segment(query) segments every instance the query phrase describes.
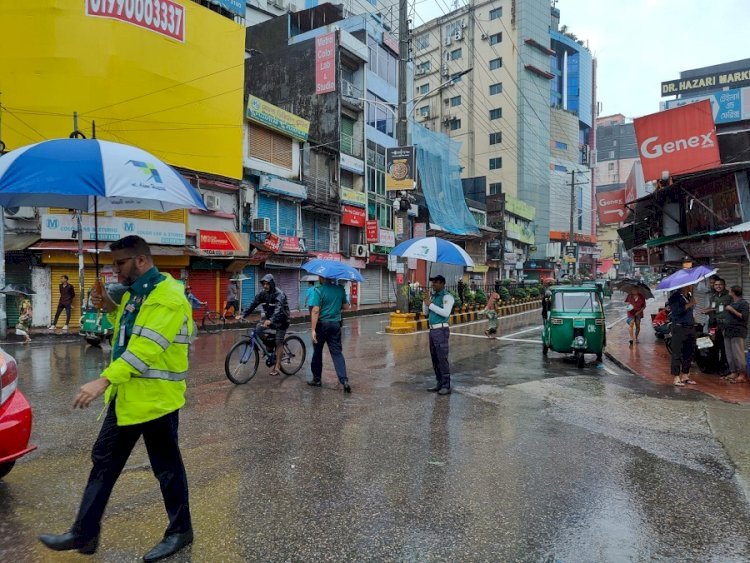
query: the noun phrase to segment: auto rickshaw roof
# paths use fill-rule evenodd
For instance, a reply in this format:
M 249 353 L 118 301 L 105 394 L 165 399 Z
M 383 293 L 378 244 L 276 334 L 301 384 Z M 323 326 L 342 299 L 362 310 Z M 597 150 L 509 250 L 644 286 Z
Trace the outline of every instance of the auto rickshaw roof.
M 559 291 L 572 292 L 598 292 L 601 290 L 592 282 L 588 282 L 588 285 L 555 285 L 548 288 L 550 291 L 554 291 L 561 292 Z

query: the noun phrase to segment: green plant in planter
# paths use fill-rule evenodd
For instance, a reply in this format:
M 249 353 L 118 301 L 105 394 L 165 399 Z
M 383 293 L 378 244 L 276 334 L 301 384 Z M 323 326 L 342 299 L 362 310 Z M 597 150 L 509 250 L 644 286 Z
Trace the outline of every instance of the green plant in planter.
M 471 305 L 475 303 L 475 292 L 470 290 L 465 293 L 465 300 L 463 304 L 466 305 Z
M 422 312 L 422 306 L 424 295 L 424 291 L 418 291 L 413 294 L 410 299 L 409 304 L 409 312 L 420 313 Z
M 454 300 L 454 310 L 460 308 L 463 304 L 456 291 L 454 290 L 448 290 L 448 293 L 453 296 Z
M 515 297 L 519 299 L 524 299 L 528 297 L 528 292 L 523 288 L 517 288 L 515 292 L 514 297 Z
M 531 287 L 529 291 L 529 296 L 533 298 L 539 298 L 540 294 L 540 291 L 538 287 Z
M 488 299 L 487 296 L 483 290 L 479 289 L 478 289 L 475 294 L 474 298 L 476 306 L 477 305 L 483 307 L 487 304 Z
M 503 302 L 507 302 L 510 301 L 511 297 L 510 293 L 507 287 L 503 285 L 499 288 L 499 292 L 500 297 Z

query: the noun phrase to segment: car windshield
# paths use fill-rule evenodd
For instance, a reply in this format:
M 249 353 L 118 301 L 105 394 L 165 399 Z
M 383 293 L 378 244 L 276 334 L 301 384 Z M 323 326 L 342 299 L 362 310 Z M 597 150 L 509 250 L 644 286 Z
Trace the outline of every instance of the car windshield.
M 554 297 L 553 310 L 569 312 L 601 312 L 601 307 L 598 296 L 595 292 L 557 292 Z

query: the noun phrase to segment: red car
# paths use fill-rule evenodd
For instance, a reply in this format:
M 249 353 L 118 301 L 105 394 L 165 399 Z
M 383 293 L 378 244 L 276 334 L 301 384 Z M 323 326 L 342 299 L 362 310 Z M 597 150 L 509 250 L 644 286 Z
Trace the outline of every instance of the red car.
M 32 423 L 32 409 L 24 396 L 17 388 L 17 367 L 15 359 L 0 348 L 0 479 L 8 474 L 17 459 L 34 450 L 37 446 L 29 445 Z

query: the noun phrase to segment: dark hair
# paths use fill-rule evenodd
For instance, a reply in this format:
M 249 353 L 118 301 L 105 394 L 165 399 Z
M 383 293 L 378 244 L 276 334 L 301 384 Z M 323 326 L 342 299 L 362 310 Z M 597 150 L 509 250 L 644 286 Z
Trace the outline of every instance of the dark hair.
M 730 288 L 732 293 L 733 293 L 739 297 L 743 295 L 742 287 L 738 285 L 735 285 Z
M 131 235 L 120 239 L 110 244 L 110 251 L 131 250 L 134 255 L 142 255 L 151 258 L 151 252 L 148 243 L 141 237 L 135 235 Z
M 69 281 L 69 277 L 66 275 L 62 275 L 61 278 L 63 278 L 67 281 Z
M 713 283 L 722 283 L 726 284 L 725 280 L 723 278 L 716 276 L 713 281 Z

